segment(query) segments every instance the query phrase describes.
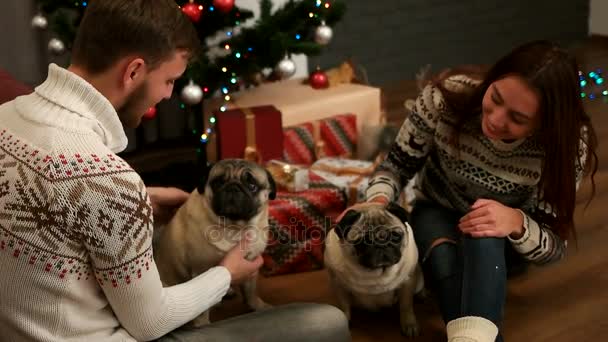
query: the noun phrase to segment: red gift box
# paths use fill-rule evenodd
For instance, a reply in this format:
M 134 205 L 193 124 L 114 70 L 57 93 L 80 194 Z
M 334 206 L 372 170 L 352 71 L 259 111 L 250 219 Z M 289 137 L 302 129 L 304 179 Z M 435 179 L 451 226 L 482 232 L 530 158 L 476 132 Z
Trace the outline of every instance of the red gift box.
M 259 106 L 257 107 L 232 109 L 225 112 L 216 112 L 217 147 L 219 159 L 236 158 L 243 158 L 255 161 L 259 163 L 274 159 L 281 159 L 283 155 L 283 132 L 281 118 L 281 112 L 273 106 Z
M 358 139 L 356 115 L 352 114 L 343 114 L 317 121 L 306 123 L 284 129 L 284 160 L 291 164 L 311 165 L 314 161 L 323 157 L 353 157 L 356 153 L 357 137 Z
M 286 192 L 278 192 L 276 199 L 269 202 L 269 212 L 270 234 L 267 247 L 263 255 L 264 263 L 262 273 L 268 276 L 316 270 L 323 268 L 323 256 L 325 236 L 333 224 L 336 218 L 346 207 L 346 200 L 344 191 L 333 185 L 311 172 L 310 177 L 310 189 L 296 193 Z
M 357 128 L 356 115 L 352 114 L 344 114 L 322 120 L 320 124 L 320 137 L 324 144 L 323 156 L 317 155 L 317 159 L 324 157 L 344 157 L 351 158 L 355 155 L 357 142 Z
M 284 129 L 284 160 L 290 164 L 311 165 L 316 160 L 315 145 L 315 139 L 313 135 L 313 124 L 311 123 L 304 124 Z

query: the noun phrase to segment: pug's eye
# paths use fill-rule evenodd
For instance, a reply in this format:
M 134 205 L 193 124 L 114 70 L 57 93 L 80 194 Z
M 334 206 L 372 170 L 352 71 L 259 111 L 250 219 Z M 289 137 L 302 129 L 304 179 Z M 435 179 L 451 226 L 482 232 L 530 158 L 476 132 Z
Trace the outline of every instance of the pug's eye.
M 393 243 L 397 244 L 401 243 L 402 239 L 403 239 L 403 235 L 398 233 L 392 233 L 390 238 Z
M 257 185 L 253 183 L 249 183 L 248 186 L 249 190 L 252 192 L 256 192 L 258 191 L 258 187 Z
M 221 187 L 224 182 L 223 179 L 219 178 L 214 178 L 210 183 L 211 188 L 213 189 L 217 189 Z

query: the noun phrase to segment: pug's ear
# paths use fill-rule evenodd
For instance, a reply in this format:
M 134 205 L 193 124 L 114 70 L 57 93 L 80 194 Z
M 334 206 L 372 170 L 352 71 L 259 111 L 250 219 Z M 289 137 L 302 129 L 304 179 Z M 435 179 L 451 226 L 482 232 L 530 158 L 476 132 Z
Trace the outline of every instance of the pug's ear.
M 204 192 L 206 185 L 206 180 L 202 179 L 200 179 L 198 184 L 197 186 L 197 190 L 199 194 L 204 194 Z
M 198 193 L 200 194 L 204 194 L 205 189 L 208 178 L 210 172 L 211 166 L 203 166 L 199 167 L 200 170 L 199 174 L 201 175 L 198 181 L 197 188 Z
M 277 192 L 276 188 L 276 184 L 274 179 L 271 173 L 266 169 L 265 170 L 268 180 L 268 182 L 270 187 L 269 198 L 270 200 L 274 200 L 276 197 L 276 192 Z
M 387 211 L 396 216 L 400 221 L 404 223 L 408 221 L 409 215 L 408 213 L 403 207 L 396 203 L 391 201 L 387 206 Z
M 355 223 L 360 219 L 361 213 L 357 211 L 353 210 L 348 210 L 342 218 L 336 225 L 334 229 L 336 233 L 341 240 L 344 240 L 350 230 Z

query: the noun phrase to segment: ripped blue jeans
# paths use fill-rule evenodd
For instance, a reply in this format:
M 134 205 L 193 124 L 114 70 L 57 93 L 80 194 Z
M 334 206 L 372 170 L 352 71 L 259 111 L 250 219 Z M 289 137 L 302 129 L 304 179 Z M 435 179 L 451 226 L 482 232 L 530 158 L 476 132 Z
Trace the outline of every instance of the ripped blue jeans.
M 499 328 L 502 322 L 506 295 L 506 283 L 507 275 L 505 255 L 506 238 L 474 238 L 462 235 L 457 226 L 462 214 L 431 202 L 418 200 L 414 205 L 410 218 L 425 276 L 430 283 L 430 288 L 437 294 L 442 317 L 445 323 L 464 316 L 480 316 L 494 322 Z M 503 341 L 500 333 L 495 341 Z

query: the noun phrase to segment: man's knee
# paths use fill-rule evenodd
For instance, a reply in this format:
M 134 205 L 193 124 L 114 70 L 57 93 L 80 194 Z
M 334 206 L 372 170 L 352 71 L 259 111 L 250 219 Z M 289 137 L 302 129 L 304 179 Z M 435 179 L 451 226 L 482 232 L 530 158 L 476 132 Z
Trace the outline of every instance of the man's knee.
M 302 310 L 306 312 L 305 318 L 302 322 L 303 326 L 306 327 L 306 331 L 311 332 L 314 336 L 314 341 L 351 341 L 349 326 L 349 323 L 345 315 L 341 310 L 334 306 L 326 304 L 298 304 Z

